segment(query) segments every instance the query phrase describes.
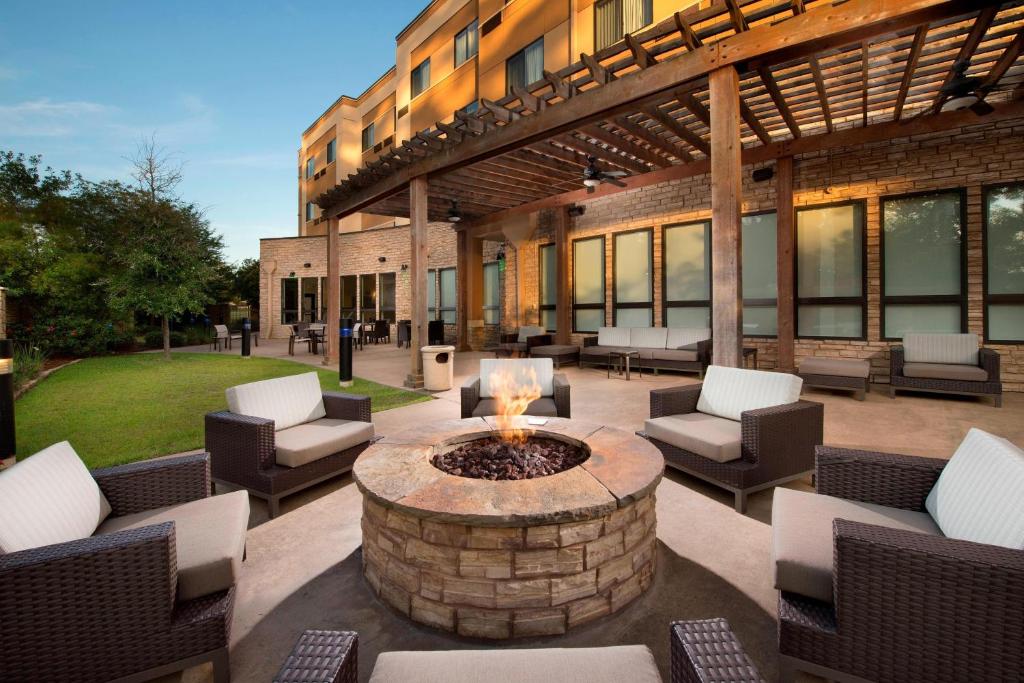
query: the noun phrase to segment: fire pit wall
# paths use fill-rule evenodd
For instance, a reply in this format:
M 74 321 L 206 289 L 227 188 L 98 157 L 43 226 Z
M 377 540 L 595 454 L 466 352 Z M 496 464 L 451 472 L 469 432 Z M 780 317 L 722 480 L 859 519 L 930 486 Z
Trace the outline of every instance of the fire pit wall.
M 482 527 L 431 521 L 378 504 L 364 497 L 362 526 L 364 577 L 382 600 L 412 620 L 467 636 L 496 639 L 563 634 L 568 629 L 619 610 L 648 589 L 654 575 L 656 526 L 653 493 L 602 516 L 581 521 L 527 527 Z

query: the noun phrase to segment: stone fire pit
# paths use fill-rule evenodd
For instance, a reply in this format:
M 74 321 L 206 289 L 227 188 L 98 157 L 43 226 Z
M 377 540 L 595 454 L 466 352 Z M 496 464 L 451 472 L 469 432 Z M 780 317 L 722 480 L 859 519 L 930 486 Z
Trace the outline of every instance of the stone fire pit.
M 553 475 L 521 480 L 491 481 L 447 474 L 431 464 L 432 457 L 472 440 L 488 438 L 497 431 L 496 418 L 471 418 L 423 425 L 385 439 L 367 449 L 354 464 L 353 476 L 363 494 L 363 570 L 369 585 L 384 602 L 415 621 L 466 636 L 497 639 L 561 634 L 576 626 L 622 609 L 650 587 L 655 569 L 655 489 L 664 471 L 662 454 L 647 441 L 624 431 L 582 421 L 551 418 L 545 426 L 532 428 L 537 436 L 582 446 L 590 455 L 582 464 Z M 517 427 L 526 427 L 526 418 L 515 418 Z

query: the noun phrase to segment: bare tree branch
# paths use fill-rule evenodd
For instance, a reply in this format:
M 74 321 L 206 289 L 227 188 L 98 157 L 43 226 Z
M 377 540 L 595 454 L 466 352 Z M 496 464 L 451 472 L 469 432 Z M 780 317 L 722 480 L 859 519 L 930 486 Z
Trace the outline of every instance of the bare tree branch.
M 148 138 L 142 138 L 137 144 L 136 154 L 132 157 L 125 157 L 133 166 L 132 176 L 136 181 L 141 190 L 147 193 L 152 201 L 162 197 L 173 198 L 173 192 L 182 179 L 182 164 L 174 159 L 173 155 L 168 153 L 165 148 L 158 146 L 155 133 Z

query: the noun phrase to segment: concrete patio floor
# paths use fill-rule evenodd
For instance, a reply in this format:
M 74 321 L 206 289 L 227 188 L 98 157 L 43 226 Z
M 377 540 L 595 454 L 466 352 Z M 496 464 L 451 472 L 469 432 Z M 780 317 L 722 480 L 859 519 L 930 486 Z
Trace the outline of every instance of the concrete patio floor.
M 246 560 L 237 593 L 231 660 L 234 681 L 270 681 L 302 630 L 316 628 L 359 631 L 360 681 L 367 680 L 379 652 L 401 649 L 459 649 L 497 646 L 489 641 L 472 641 L 411 623 L 379 603 L 363 582 L 360 563 L 361 497 L 349 474 L 282 500 L 282 515 L 268 521 L 264 503 L 253 497 Z M 636 643 L 649 645 L 668 681 L 668 624 L 675 619 L 726 616 L 768 681 L 777 679 L 775 632 L 776 599 L 770 564 L 771 491 L 751 495 L 747 516 L 733 512 L 731 495 L 670 469 L 657 491 L 659 553 L 656 578 L 651 590 L 626 609 L 560 637 L 507 641 L 498 647 L 573 647 Z M 904 394 L 889 400 L 885 386 L 878 386 L 862 403 L 845 394 L 808 389 L 803 398 L 824 403 L 826 444 L 948 458 L 969 428 L 976 426 L 1024 444 L 1024 394 L 1006 394 L 1001 410 L 979 400 Z M 604 369 L 567 367 L 574 417 L 631 430 L 641 429 L 649 410 L 648 393 L 651 389 L 698 381 L 694 375 L 668 374 L 608 378 Z M 455 358 L 455 388 L 435 394 L 435 400 L 377 413 L 373 417 L 378 435 L 420 423 L 459 417 L 459 386 L 488 354 L 459 352 Z M 370 346 L 355 354 L 355 375 L 399 387 L 408 371 L 410 351 L 392 345 Z M 286 342 L 265 339 L 255 351 L 259 356 L 288 357 Z M 212 679 L 210 667 L 198 667 L 166 681 L 206 682 Z M 318 366 L 323 360 L 302 350 L 292 359 Z M 810 481 L 792 485 L 810 491 Z

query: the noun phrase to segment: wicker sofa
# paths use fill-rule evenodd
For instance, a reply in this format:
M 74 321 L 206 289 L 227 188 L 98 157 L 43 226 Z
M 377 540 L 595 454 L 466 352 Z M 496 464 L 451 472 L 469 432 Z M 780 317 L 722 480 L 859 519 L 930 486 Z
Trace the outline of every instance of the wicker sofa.
M 207 414 L 205 420 L 205 442 L 212 459 L 212 472 L 214 482 L 243 488 L 253 495 L 267 500 L 270 518 L 278 515 L 280 498 L 350 470 L 359 454 L 375 440 L 369 397 L 334 392 L 322 392 L 317 374 L 313 372 L 241 385 L 227 389 L 228 410 Z
M 668 465 L 726 489 L 734 494 L 736 511 L 744 514 L 748 494 L 809 475 L 813 470 L 815 446 L 822 443 L 824 408 L 822 404 L 799 400 L 802 379 L 789 374 L 710 366 L 703 383 L 655 390 L 650 392 L 650 418 L 641 434 L 661 450 Z
M 817 454 L 817 494 L 776 488 L 773 509 L 773 560 L 779 597 L 779 653 L 787 678 L 803 671 L 839 681 L 927 681 L 932 682 L 1020 680 L 1024 667 L 1024 499 L 1024 452 L 1008 442 L 973 429 L 950 460 L 821 447 Z
M 706 328 L 646 328 L 602 327 L 596 336 L 584 337 L 580 355 L 580 365 L 608 365 L 610 353 L 628 351 L 637 353 L 639 367 L 645 369 L 695 372 L 702 378 L 710 362 L 712 353 L 711 330 Z
M 480 374 L 469 377 L 461 388 L 461 418 L 467 418 L 494 415 L 498 413 L 498 405 L 493 395 L 491 377 L 494 372 L 509 372 L 513 382 L 520 386 L 532 383 L 532 378 L 527 374 L 531 369 L 541 392 L 540 398 L 530 402 L 525 411 L 525 415 L 571 418 L 571 402 L 570 385 L 564 373 L 554 373 L 552 358 L 531 358 L 527 359 L 481 359 L 480 364 Z
M 143 681 L 212 661 L 215 683 L 229 682 L 228 648 L 237 579 L 243 559 L 249 513 L 248 498 L 242 491 L 210 498 L 210 462 L 207 454 L 158 459 L 89 472 L 67 442 L 50 447 L 0 473 L 0 617 L 5 642 L 0 649 L 0 677 L 6 683 L 52 681 Z
M 896 391 L 902 389 L 915 391 L 992 397 L 995 407 L 1002 407 L 1002 387 L 1000 379 L 1000 356 L 995 350 L 979 347 L 978 335 L 972 334 L 909 334 L 904 335 L 903 344 L 890 347 L 890 397 L 895 398 Z
M 538 346 L 551 345 L 553 340 L 551 335 L 546 333 L 545 329 L 540 326 L 522 326 L 515 332 L 501 334 L 497 349 L 507 355 L 515 354 L 521 357 L 529 357 L 531 349 Z

